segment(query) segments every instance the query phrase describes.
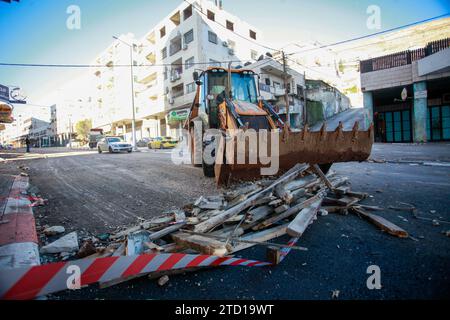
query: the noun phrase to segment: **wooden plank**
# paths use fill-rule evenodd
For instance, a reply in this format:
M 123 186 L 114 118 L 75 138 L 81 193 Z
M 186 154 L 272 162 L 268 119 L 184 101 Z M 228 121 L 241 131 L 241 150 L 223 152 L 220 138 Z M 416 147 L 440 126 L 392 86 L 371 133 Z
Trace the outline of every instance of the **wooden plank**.
M 284 225 L 279 226 L 269 229 L 260 232 L 252 233 L 240 238 L 241 240 L 260 242 L 265 242 L 277 238 L 286 234 L 287 223 Z M 230 253 L 234 253 L 257 245 L 258 244 L 244 243 L 240 243 L 232 248 Z
M 313 203 L 319 199 L 323 199 L 326 193 L 326 190 L 321 190 L 314 196 L 292 207 L 286 211 L 276 216 L 274 216 L 266 220 L 254 227 L 254 229 L 259 230 L 263 229 L 277 222 L 287 218 L 297 213 L 301 210 L 309 206 Z
M 149 241 L 153 241 L 161 238 L 176 231 L 177 231 L 185 225 L 187 223 L 181 223 L 163 229 L 159 231 L 155 232 L 150 235 L 148 239 Z
M 251 210 L 247 213 L 248 217 L 249 218 L 245 221 L 248 223 L 250 223 L 258 221 L 263 219 L 274 211 L 272 207 L 268 206 L 262 206 Z
M 155 244 L 156 243 L 150 242 L 144 242 L 144 246 L 151 250 L 159 251 L 163 251 L 166 249 L 162 247 Z
M 313 221 L 316 218 L 317 212 L 320 207 L 323 200 L 319 198 L 309 206 L 301 210 L 294 220 L 288 225 L 287 232 L 290 236 L 295 237 L 301 237 L 307 228 Z
M 360 208 L 361 208 L 365 210 L 372 211 L 384 211 L 385 209 L 381 207 L 375 206 L 366 205 L 358 203 L 359 204 L 353 207 Z
M 360 208 L 355 208 L 354 206 L 351 210 L 355 213 L 366 219 L 370 222 L 377 226 L 384 231 L 394 236 L 401 238 L 408 238 L 409 236 L 408 232 L 391 222 L 380 216 L 370 213 L 367 212 Z
M 311 164 L 311 169 L 320 177 L 328 188 L 332 191 L 334 191 L 334 187 L 333 186 L 329 180 L 325 175 L 317 164 L 313 164 L 312 166 Z
M 274 182 L 268 187 L 250 197 L 246 200 L 226 210 L 222 213 L 206 221 L 200 223 L 195 226 L 194 231 L 199 232 L 206 232 L 219 225 L 230 218 L 238 214 L 244 210 L 252 206 L 256 200 L 266 195 L 270 192 L 280 184 L 293 179 L 299 174 L 307 169 L 309 167 L 306 165 L 297 165 L 293 171 L 289 174 L 283 176 L 279 179 Z
M 266 260 L 274 265 L 276 265 L 280 264 L 281 260 L 281 252 L 279 248 L 275 247 L 268 247 L 266 250 Z
M 192 235 L 185 233 L 179 233 L 171 235 L 177 245 L 187 248 L 192 249 L 204 254 L 209 255 L 220 256 L 224 256 L 231 250 L 231 246 L 227 246 L 224 242 L 206 237 L 198 235 Z

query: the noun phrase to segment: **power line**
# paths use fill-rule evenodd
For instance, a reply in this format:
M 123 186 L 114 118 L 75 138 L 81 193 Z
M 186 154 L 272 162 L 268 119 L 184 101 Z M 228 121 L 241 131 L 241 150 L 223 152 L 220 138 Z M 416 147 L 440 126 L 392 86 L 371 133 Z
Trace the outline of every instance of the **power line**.
M 275 49 L 265 45 L 261 44 L 254 40 L 246 37 L 238 33 L 233 30 L 228 29 L 227 26 L 224 25 L 217 21 L 213 20 L 210 21 L 213 21 L 215 23 L 231 32 L 245 40 L 246 40 L 255 44 L 266 49 L 273 51 L 280 51 L 277 49 Z M 200 10 L 192 3 L 186 0 L 183 0 L 190 5 L 199 13 L 205 16 L 209 19 L 207 14 Z
M 25 63 L 12 63 L 0 62 L 0 66 L 28 67 L 47 67 L 70 68 L 103 68 L 126 67 L 131 67 L 131 64 L 121 64 L 108 66 L 106 65 L 100 65 L 78 64 L 47 64 Z M 198 65 L 211 65 L 213 62 L 198 62 L 194 63 L 175 63 L 157 64 L 153 64 L 133 65 L 134 68 L 147 67 L 154 67 L 175 66 Z M 218 61 L 214 63 L 224 64 L 233 63 L 241 63 L 252 62 L 253 60 L 242 61 L 240 60 L 230 60 L 226 61 Z
M 358 37 L 341 41 L 333 43 L 327 45 L 323 45 L 318 47 L 307 49 L 300 51 L 288 54 L 289 55 L 294 55 L 317 50 L 326 48 L 351 42 L 364 39 L 383 34 L 398 30 L 417 25 L 435 20 L 445 17 L 450 16 L 450 13 L 446 13 L 441 15 L 430 18 L 424 20 L 418 21 L 408 24 L 382 31 L 371 34 Z

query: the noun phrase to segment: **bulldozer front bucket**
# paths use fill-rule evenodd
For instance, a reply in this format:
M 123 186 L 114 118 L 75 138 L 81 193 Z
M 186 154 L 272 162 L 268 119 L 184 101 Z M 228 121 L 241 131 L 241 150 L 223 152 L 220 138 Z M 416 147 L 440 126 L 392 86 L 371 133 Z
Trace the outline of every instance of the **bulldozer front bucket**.
M 215 176 L 218 185 L 227 185 L 233 181 L 254 180 L 263 177 L 261 169 L 276 166 L 276 173 L 270 175 L 280 175 L 299 163 L 322 164 L 357 161 L 361 162 L 367 160 L 371 153 L 374 137 L 374 129 L 372 124 L 368 131 L 360 131 L 357 121 L 351 131 L 344 131 L 341 123 L 335 131 L 326 131 L 326 124 L 318 132 L 310 132 L 307 127 L 302 132 L 290 132 L 286 130 L 273 137 L 270 132 L 259 132 L 257 148 L 261 148 L 261 140 L 267 141 L 269 158 L 273 159 L 270 164 L 260 159 L 255 163 L 250 154 L 252 147 L 248 140 L 245 141 L 245 162 L 238 161 L 238 135 L 220 139 L 216 153 Z M 275 148 L 274 143 L 278 143 L 278 153 Z

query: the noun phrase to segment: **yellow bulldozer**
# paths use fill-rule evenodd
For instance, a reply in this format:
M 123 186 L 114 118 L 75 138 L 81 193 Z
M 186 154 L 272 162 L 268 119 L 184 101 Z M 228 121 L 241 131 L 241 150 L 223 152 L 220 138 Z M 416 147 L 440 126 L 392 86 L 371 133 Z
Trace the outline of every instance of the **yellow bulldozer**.
M 259 75 L 250 70 L 215 67 L 210 67 L 206 70 L 192 74 L 197 85 L 196 95 L 190 110 L 185 126 L 189 133 L 189 146 L 192 164 L 203 167 L 204 176 L 215 177 L 218 185 L 226 185 L 233 181 L 246 180 L 253 180 L 261 177 L 263 169 L 273 165 L 260 157 L 255 158 L 252 153 L 260 156 L 262 148 L 267 156 L 276 157 L 277 169 L 269 175 L 280 175 L 299 163 L 317 164 L 326 173 L 334 162 L 365 161 L 370 155 L 373 143 L 373 125 L 366 131 L 360 131 L 357 121 L 351 131 L 344 131 L 342 124 L 328 132 L 325 123 L 320 131 L 311 132 L 306 124 L 302 130 L 293 131 L 275 111 L 272 105 L 259 96 Z M 243 142 L 243 148 L 239 149 L 239 142 Z M 256 139 L 255 143 L 251 142 L 250 138 Z

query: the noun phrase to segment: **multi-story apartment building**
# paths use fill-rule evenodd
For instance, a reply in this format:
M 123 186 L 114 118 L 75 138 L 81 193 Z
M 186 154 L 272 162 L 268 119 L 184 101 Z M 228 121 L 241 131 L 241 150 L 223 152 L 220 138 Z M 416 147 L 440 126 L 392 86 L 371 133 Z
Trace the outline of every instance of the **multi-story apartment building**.
M 227 67 L 230 60 L 233 67 L 255 60 L 267 51 L 257 45 L 262 40 L 261 31 L 222 9 L 221 1 L 216 3 L 206 0 L 195 0 L 191 4 L 184 2 L 140 39 L 136 39 L 130 34 L 122 36 L 97 58 L 95 64 L 100 66 L 92 72 L 97 78 L 97 104 L 95 113 L 100 116 L 94 121 L 94 127 L 99 127 L 116 134 L 122 134 L 131 141 L 132 100 L 130 68 L 119 67 L 130 64 L 130 46 L 133 45 L 134 98 L 135 103 L 137 139 L 150 136 L 167 135 L 178 136 L 177 132 L 186 116 L 195 96 L 195 86 L 192 75 L 194 71 L 205 69 L 209 66 L 221 65 Z

